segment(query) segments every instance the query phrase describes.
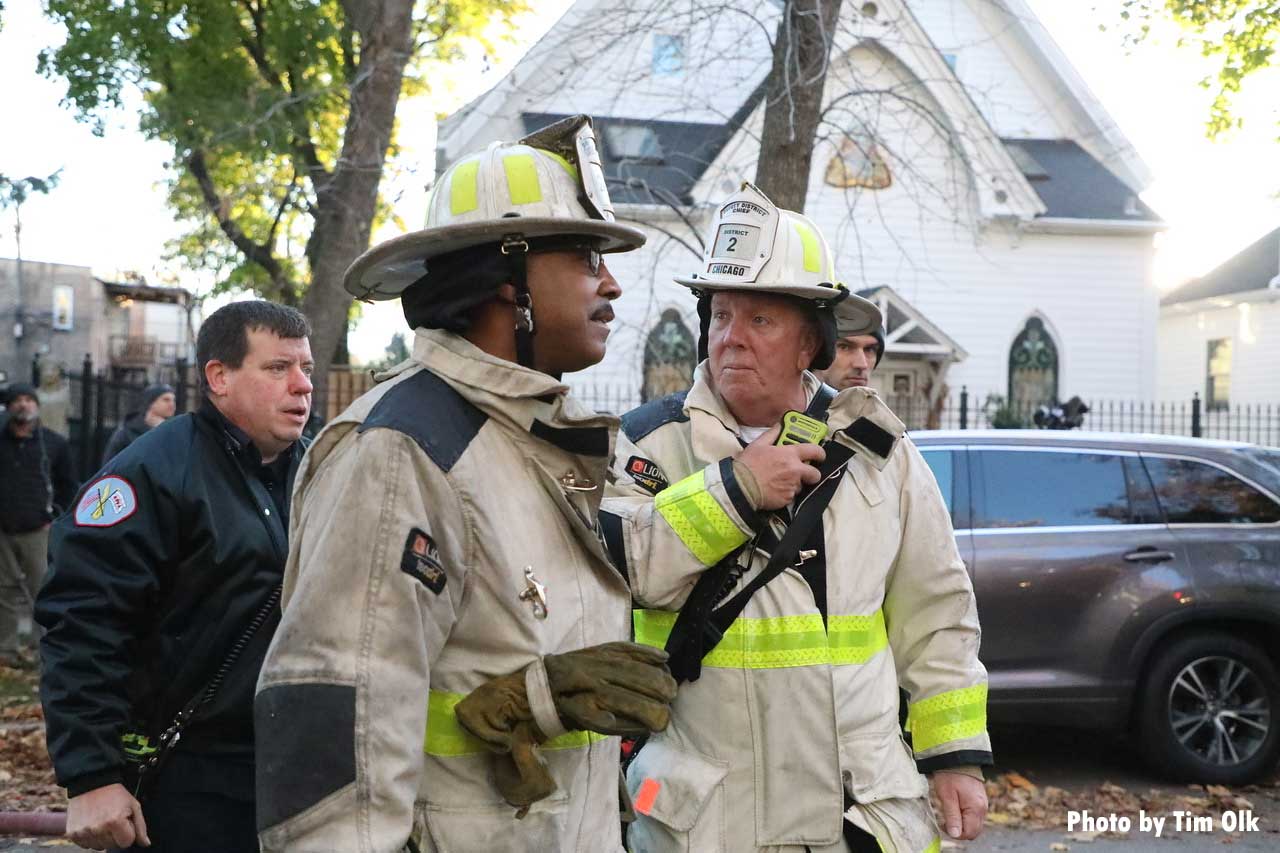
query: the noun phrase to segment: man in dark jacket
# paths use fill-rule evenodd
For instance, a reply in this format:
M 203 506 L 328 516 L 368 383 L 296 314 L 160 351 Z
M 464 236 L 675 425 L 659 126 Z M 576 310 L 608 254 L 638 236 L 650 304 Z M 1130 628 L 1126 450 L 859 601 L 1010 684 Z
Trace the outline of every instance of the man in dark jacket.
M 77 489 L 66 439 L 39 423 L 39 396 L 33 386 L 16 382 L 8 390 L 6 411 L 0 417 L 0 662 L 10 665 L 30 666 L 19 654 L 20 622 L 30 622 L 32 603 L 45 573 L 50 522 L 59 510 L 69 505 Z
M 154 384 L 143 390 L 140 411 L 130 412 L 109 439 L 103 454 L 103 464 L 105 464 L 140 436 L 166 420 L 174 416 L 176 409 L 176 397 L 173 388 L 166 384 Z
M 43 628 L 41 689 L 49 747 L 58 780 L 68 791 L 67 835 L 81 846 L 231 853 L 255 851 L 253 693 L 261 661 L 279 617 L 278 592 L 286 557 L 290 486 L 303 450 L 298 440 L 310 413 L 312 363 L 306 318 L 293 309 L 259 300 L 228 304 L 205 320 L 197 339 L 197 356 L 205 399 L 197 412 L 172 419 L 138 439 L 101 469 L 53 529 L 53 566 L 37 600 L 36 619 Z M 125 785 L 158 749 L 163 759 L 142 774 L 142 805 Z M 178 743 L 166 751 L 162 737 L 181 712 L 191 712 Z

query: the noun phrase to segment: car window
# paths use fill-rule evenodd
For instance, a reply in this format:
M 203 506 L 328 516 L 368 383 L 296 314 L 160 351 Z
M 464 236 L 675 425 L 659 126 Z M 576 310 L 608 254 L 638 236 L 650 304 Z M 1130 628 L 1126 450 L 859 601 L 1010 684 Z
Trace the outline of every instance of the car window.
M 955 488 L 954 459 L 953 452 L 949 450 L 933 450 L 921 447 L 921 454 L 932 471 L 939 485 L 940 490 L 948 511 L 954 519 L 954 496 Z
M 1111 525 L 1130 523 L 1131 518 L 1126 477 L 1121 456 L 1093 453 L 983 450 L 978 453 L 983 491 L 981 514 L 974 522 L 975 528 L 1022 528 L 1054 526 Z
M 1261 484 L 1274 493 L 1280 493 L 1280 449 L 1269 447 L 1246 447 L 1236 451 L 1241 455 L 1245 456 L 1263 468 Z
M 1144 455 L 1145 464 L 1150 475 L 1159 501 L 1169 524 L 1269 523 L 1280 521 L 1280 505 L 1258 490 L 1226 470 L 1197 461 Z

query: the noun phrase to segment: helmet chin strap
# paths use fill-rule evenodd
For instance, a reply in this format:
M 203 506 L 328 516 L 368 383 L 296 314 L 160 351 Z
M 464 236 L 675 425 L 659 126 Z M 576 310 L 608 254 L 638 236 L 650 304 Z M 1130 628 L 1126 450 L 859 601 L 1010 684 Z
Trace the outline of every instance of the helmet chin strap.
M 514 331 L 516 347 L 517 363 L 534 370 L 533 339 L 535 332 L 532 301 L 527 282 L 527 267 L 528 243 L 518 235 L 510 235 L 502 242 L 501 251 L 508 259 L 512 284 L 515 290 L 516 320 Z

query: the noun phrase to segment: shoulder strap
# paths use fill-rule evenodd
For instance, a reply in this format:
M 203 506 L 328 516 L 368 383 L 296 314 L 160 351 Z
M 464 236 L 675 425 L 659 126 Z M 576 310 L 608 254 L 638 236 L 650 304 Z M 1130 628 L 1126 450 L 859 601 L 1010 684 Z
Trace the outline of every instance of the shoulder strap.
M 794 563 L 801 547 L 818 523 L 842 479 L 840 474 L 855 451 L 833 440 L 825 445 L 827 456 L 819 471 L 819 484 L 802 498 L 792 521 L 763 570 L 732 598 L 717 608 L 719 603 L 737 581 L 737 559 L 743 548 L 738 549 L 701 574 L 685 604 L 680 610 L 665 648 L 669 655 L 669 667 L 677 682 L 696 681 L 700 675 L 702 659 L 715 648 L 731 624 L 742 612 L 753 595 Z
M 825 383 L 820 383 L 817 391 L 803 414 L 825 422 L 830 405 L 837 393 L 835 389 Z

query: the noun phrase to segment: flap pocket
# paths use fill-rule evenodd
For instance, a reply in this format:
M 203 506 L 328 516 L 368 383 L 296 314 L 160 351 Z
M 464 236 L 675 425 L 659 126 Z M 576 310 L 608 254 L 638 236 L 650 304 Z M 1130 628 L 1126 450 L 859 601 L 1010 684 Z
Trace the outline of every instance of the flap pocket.
M 851 477 L 868 505 L 873 506 L 879 505 L 884 499 L 878 482 L 879 478 L 873 471 L 863 467 L 856 468 L 852 463 L 846 476 Z
M 842 745 L 845 756 L 845 769 L 850 773 L 850 793 L 857 802 L 865 804 L 891 798 L 914 799 L 928 794 L 928 783 L 916 768 L 914 757 L 902 738 L 901 734 L 896 728 L 889 731 L 853 735 Z
M 705 808 L 708 799 L 727 774 L 729 762 L 710 758 L 692 750 L 676 748 L 663 740 L 655 739 L 646 744 L 629 768 L 627 775 L 628 788 L 635 810 L 677 831 L 690 832 Z

